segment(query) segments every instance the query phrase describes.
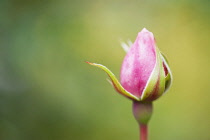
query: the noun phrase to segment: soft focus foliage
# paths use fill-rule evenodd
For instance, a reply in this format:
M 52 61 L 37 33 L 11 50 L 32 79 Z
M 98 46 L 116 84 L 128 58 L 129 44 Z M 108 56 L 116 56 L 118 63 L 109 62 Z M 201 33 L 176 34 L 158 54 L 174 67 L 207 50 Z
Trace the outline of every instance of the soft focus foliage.
M 66 0 L 0 0 L 0 7 L 0 129 L 0 140 L 7 140 L 92 140 L 125 140 L 138 139 L 138 127 L 132 115 L 131 102 L 116 93 L 106 80 L 106 74 L 85 64 L 85 60 L 104 64 L 111 69 L 118 77 L 121 64 L 125 54 L 120 45 L 120 41 L 130 39 L 134 41 L 137 33 L 144 27 L 153 32 L 156 38 L 157 44 L 161 51 L 168 57 L 174 78 L 173 86 L 162 98 L 154 103 L 154 112 L 150 125 L 150 140 L 187 140 L 205 140 L 210 139 L 210 108 L 209 104 L 210 98 L 210 88 L 209 84 L 210 70 L 209 60 L 210 48 L 210 14 L 209 1 L 205 0 L 196 1 L 192 0 L 175 1 L 159 0 L 148 1 L 143 0 L 135 1 L 118 0 L 114 1 L 108 0 L 76 0 L 72 1 Z

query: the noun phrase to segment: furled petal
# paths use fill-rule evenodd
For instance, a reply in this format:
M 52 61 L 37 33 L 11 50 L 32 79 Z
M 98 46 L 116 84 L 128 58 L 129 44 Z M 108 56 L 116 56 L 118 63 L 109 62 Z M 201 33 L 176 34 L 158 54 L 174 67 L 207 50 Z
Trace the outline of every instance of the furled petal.
M 156 66 L 157 59 L 156 52 L 156 48 L 155 41 L 154 37 L 152 33 L 145 29 L 143 29 L 138 35 L 136 40 L 133 45 L 127 53 L 124 59 L 121 69 L 120 80 L 123 87 L 128 91 L 137 97 L 140 98 L 146 86 L 146 85 L 150 86 L 154 86 L 156 83 L 158 79 L 159 69 L 158 69 L 154 67 L 158 67 L 160 66 Z M 155 68 L 155 71 L 153 77 L 152 75 L 152 80 L 149 85 L 148 84 L 149 79 Z M 143 97 L 146 96 L 145 94 Z
M 93 63 L 89 62 L 85 62 L 89 64 L 100 68 L 106 72 L 110 78 L 113 85 L 116 90 L 117 91 L 121 94 L 131 99 L 138 101 L 140 101 L 140 99 L 132 94 L 126 90 L 124 89 L 115 76 L 108 68 L 100 64 Z
M 165 77 L 165 91 L 163 92 L 167 92 L 171 85 L 173 78 L 172 73 L 168 64 L 168 63 L 167 59 L 163 53 L 161 53 L 161 57 L 163 61 L 164 69 L 166 74 Z

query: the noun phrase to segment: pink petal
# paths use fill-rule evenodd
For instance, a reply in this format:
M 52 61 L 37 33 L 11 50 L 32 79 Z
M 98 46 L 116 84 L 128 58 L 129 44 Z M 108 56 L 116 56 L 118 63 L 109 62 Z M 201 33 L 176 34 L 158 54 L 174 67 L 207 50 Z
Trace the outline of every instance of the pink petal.
M 145 29 L 143 29 L 138 35 L 136 40 L 133 45 L 130 49 L 125 57 L 122 65 L 121 70 L 120 78 L 122 86 L 128 91 L 137 97 L 140 97 L 152 72 L 155 66 L 156 60 L 156 49 L 155 41 L 154 37 L 152 33 Z

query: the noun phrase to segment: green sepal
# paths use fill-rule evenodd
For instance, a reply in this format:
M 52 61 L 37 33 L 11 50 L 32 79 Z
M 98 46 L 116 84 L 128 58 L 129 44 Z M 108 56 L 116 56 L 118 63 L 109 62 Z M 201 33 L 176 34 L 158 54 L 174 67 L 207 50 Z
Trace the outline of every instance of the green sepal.
M 164 93 L 168 91 L 172 83 L 173 78 L 171 70 L 169 66 L 168 60 L 167 60 L 166 56 L 162 53 L 161 52 L 161 57 L 163 61 L 163 62 L 165 65 L 168 71 L 168 73 L 165 77 L 165 89 Z
M 165 89 L 165 80 L 164 69 L 162 64 L 162 60 L 160 54 L 160 52 L 157 46 L 156 49 L 156 63 L 154 68 L 149 78 L 141 96 L 141 99 L 142 101 L 147 99 L 148 100 L 152 100 L 156 99 L 161 96 Z
M 93 63 L 89 62 L 85 62 L 87 63 L 94 66 L 98 67 L 105 71 L 110 78 L 114 88 L 116 89 L 116 91 L 125 96 L 128 98 L 129 98 L 136 101 L 140 101 L 140 99 L 129 92 L 123 88 L 119 81 L 117 79 L 115 75 L 106 67 L 100 64 Z

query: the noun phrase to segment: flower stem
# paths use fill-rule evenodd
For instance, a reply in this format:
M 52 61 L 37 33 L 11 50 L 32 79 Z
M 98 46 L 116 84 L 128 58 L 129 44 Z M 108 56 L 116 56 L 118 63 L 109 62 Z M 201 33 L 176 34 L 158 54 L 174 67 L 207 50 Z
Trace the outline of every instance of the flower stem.
M 147 124 L 139 124 L 140 134 L 140 140 L 148 140 L 148 128 Z
M 133 114 L 135 118 L 139 125 L 140 136 L 140 140 L 148 140 L 148 124 L 150 119 L 152 115 L 153 109 L 152 102 L 138 102 L 134 101 L 133 104 Z

